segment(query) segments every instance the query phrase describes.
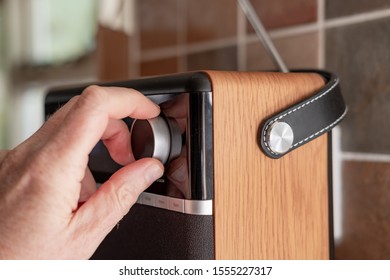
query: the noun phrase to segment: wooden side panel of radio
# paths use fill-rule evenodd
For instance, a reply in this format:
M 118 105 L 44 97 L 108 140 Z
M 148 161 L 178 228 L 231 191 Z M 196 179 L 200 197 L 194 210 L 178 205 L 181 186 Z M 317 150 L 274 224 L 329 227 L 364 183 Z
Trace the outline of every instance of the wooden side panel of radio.
M 309 96 L 324 85 L 323 79 L 316 74 L 303 73 L 257 73 L 217 72 L 209 71 L 208 73 L 212 81 L 213 91 L 214 171 L 215 255 L 216 259 L 329 259 L 329 228 L 328 155 L 327 136 L 324 135 L 277 160 L 269 158 L 262 153 L 257 142 L 257 136 L 260 123 L 273 114 L 296 103 Z

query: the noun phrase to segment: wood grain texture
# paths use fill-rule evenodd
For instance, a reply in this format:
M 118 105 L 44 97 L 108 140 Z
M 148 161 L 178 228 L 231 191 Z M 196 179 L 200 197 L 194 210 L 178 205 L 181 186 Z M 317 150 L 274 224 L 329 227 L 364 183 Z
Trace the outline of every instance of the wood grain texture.
M 208 71 L 213 87 L 214 166 L 215 259 L 329 259 L 328 175 L 327 170 L 327 136 L 324 135 L 277 160 L 266 157 L 261 151 L 257 143 L 257 135 L 260 123 L 271 115 L 311 95 L 325 83 L 317 74 L 281 73 L 256 73 L 218 72 Z

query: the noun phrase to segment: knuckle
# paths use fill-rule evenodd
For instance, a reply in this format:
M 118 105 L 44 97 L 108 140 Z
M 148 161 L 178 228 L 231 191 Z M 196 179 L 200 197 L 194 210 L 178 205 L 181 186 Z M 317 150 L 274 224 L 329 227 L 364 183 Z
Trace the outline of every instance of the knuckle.
M 82 96 L 92 96 L 101 94 L 102 88 L 100 86 L 94 85 L 90 85 L 84 89 L 81 95 Z
M 77 96 L 73 96 L 67 103 L 72 105 L 76 103 L 80 97 L 80 95 L 75 95 Z
M 77 99 L 77 104 L 81 107 L 95 108 L 99 108 L 106 105 L 108 101 L 106 92 L 104 91 L 102 87 L 94 85 L 92 85 L 87 87 Z
M 132 205 L 136 202 L 138 196 L 133 189 L 134 188 L 125 187 L 123 187 L 118 190 L 117 195 L 118 202 L 121 206 L 122 209 L 127 212 Z
M 132 186 L 128 186 L 122 185 L 119 186 L 114 184 L 113 182 L 107 181 L 106 184 L 107 182 L 106 190 L 111 193 L 110 194 L 109 196 L 111 197 L 113 208 L 117 210 L 122 216 L 124 215 L 128 212 L 130 208 L 136 201 L 138 196 L 133 189 Z

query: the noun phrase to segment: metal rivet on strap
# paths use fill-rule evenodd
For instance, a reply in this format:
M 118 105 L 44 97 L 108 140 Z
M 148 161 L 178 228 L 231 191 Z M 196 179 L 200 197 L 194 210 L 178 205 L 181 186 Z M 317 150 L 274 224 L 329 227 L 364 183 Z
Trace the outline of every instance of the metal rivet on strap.
M 284 122 L 276 122 L 272 124 L 267 133 L 266 138 L 267 143 L 272 152 L 273 152 L 277 154 L 282 154 L 287 152 L 291 147 L 293 143 L 294 138 L 294 134 L 292 129 L 290 125 Z

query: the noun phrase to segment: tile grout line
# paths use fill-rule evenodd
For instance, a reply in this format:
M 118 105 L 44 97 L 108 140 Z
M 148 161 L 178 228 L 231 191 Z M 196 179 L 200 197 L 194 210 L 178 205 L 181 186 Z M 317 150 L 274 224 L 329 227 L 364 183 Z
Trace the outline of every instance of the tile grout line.
M 230 37 L 232 38 L 221 39 L 216 41 L 210 42 L 206 42 L 189 45 L 188 46 L 188 53 L 196 53 L 204 51 L 207 51 L 215 49 L 227 47 L 231 46 L 235 46 L 237 43 L 237 38 L 235 37 Z
M 232 46 L 237 44 L 237 37 L 232 37 L 230 38 L 222 39 L 211 41 L 191 44 L 184 48 L 179 48 L 179 51 L 176 46 L 168 47 L 157 49 L 143 51 L 141 58 L 141 61 L 147 61 L 164 58 L 171 56 L 180 55 L 185 55 L 205 51 L 212 50 L 220 48 Z
M 388 17 L 390 17 L 390 9 L 382 9 L 384 10 L 370 11 L 372 12 L 361 13 L 353 15 L 345 16 L 338 18 L 333 19 L 329 19 L 325 21 L 325 28 L 332 28 L 355 24 L 381 19 Z
M 309 33 L 316 31 L 317 31 L 318 27 L 318 23 L 314 22 L 312 23 L 305 24 L 282 28 L 271 30 L 269 33 L 271 38 L 275 39 L 282 38 L 294 35 L 297 35 Z
M 332 164 L 331 168 L 332 176 L 332 202 L 333 210 L 332 208 L 333 218 L 333 232 L 334 242 L 337 244 L 341 242 L 343 235 L 343 180 L 341 148 L 341 127 L 337 127 L 332 130 Z M 325 19 L 325 0 L 317 0 L 317 12 L 318 34 L 318 68 L 325 68 L 326 54 Z
M 317 13 L 318 33 L 318 67 L 321 68 L 325 68 L 325 51 L 326 47 L 325 36 L 325 24 L 324 26 L 325 18 L 325 0 L 318 0 L 317 3 Z
M 382 154 L 372 153 L 352 152 L 345 152 L 345 151 L 341 153 L 342 160 L 345 161 L 350 161 L 369 162 L 377 162 L 390 163 L 390 154 Z

